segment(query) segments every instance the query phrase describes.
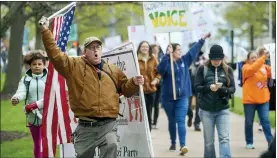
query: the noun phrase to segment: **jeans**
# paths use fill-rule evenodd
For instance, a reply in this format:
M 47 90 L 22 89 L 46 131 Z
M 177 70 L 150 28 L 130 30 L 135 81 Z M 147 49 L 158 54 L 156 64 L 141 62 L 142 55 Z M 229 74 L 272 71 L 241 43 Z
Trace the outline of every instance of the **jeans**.
M 32 137 L 34 144 L 33 152 L 34 154 L 34 158 L 42 158 L 42 152 L 40 151 L 41 145 L 41 126 L 31 126 L 31 124 L 28 125 L 32 127 L 29 127 Z
M 83 126 L 79 124 L 78 125 L 73 134 L 73 141 L 75 150 L 77 155 L 76 157 L 79 158 L 92 158 L 95 156 L 99 156 L 99 158 L 116 158 L 117 156 L 117 134 L 116 136 L 117 130 L 117 125 L 116 121 L 112 121 L 108 123 L 101 126 Z M 98 147 L 101 155 L 97 155 L 99 154 L 95 152 L 96 147 Z
M 204 158 L 215 158 L 216 156 L 214 143 L 214 139 L 215 127 L 216 127 L 218 133 L 219 147 L 220 158 L 226 158 L 226 157 L 230 158 L 231 156 L 229 141 L 229 135 L 230 117 L 229 119 L 230 114 L 229 109 L 222 110 L 217 112 L 211 112 L 200 109 L 199 112 L 203 127 L 204 141 Z
M 194 121 L 194 126 L 199 126 L 201 121 L 199 115 L 199 106 L 197 106 L 197 100 L 196 102 L 196 109 Z M 193 112 L 191 108 L 192 100 L 193 96 L 191 96 L 189 102 L 188 106 L 189 105 L 188 109 L 187 116 L 192 119 L 193 117 Z
M 152 112 L 152 107 L 154 103 L 155 95 L 155 93 L 147 93 L 149 94 L 144 94 L 146 107 L 147 114 L 149 127 L 149 128 L 151 132 L 152 118 L 152 114 L 151 116 Z
M 164 109 L 168 118 L 168 126 L 171 142 L 171 144 L 176 144 L 176 122 L 178 126 L 178 131 L 180 146 L 182 147 L 186 145 L 186 130 L 185 119 L 184 119 L 187 113 L 188 107 L 188 98 L 183 98 L 178 100 L 172 101 L 163 101 L 162 99 L 162 103 L 164 107 Z
M 269 145 L 273 139 L 273 136 L 272 136 L 270 124 L 269 119 L 269 102 L 262 104 L 244 104 L 245 122 L 245 135 L 246 143 L 249 144 L 253 144 L 253 124 L 255 112 L 257 110 L 260 122 L 261 126 L 262 124 L 264 134 Z
M 159 107 L 161 92 L 161 87 L 159 86 L 157 86 L 157 90 L 155 94 L 154 105 L 154 117 L 153 120 L 154 118 L 153 123 L 155 126 L 157 123 L 158 118 L 159 114 Z

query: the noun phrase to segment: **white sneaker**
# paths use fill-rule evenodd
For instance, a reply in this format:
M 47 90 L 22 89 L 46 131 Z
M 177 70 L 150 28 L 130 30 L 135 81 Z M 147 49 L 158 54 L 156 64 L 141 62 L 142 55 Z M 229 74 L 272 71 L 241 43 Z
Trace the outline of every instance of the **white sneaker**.
M 181 146 L 180 152 L 181 150 L 180 155 L 183 155 L 187 153 L 188 151 L 188 147 L 187 146 L 183 146 L 182 148 Z
M 258 130 L 258 131 L 262 132 L 263 130 L 262 126 L 260 124 Z

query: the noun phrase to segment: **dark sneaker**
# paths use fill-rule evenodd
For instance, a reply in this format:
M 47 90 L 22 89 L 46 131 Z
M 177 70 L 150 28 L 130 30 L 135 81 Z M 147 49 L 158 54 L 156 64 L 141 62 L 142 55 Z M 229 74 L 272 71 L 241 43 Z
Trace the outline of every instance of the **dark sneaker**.
M 191 127 L 192 125 L 192 118 L 189 118 L 187 122 L 188 127 Z
M 200 129 L 199 125 L 195 125 L 195 131 L 201 131 L 201 127 Z
M 170 150 L 176 150 L 176 145 L 174 144 L 172 144 L 169 149 Z
M 184 146 L 180 148 L 180 155 L 185 155 L 188 151 L 188 147 L 186 146 Z

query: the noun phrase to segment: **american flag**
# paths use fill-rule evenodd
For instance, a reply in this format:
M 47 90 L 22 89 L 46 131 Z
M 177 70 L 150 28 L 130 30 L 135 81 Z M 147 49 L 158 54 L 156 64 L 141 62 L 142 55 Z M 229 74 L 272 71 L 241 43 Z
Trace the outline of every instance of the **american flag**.
M 72 112 L 69 107 L 67 99 L 67 94 L 66 89 L 65 80 L 54 68 L 53 64 L 50 61 L 48 68 L 48 74 L 45 88 L 44 97 L 44 104 L 42 126 L 42 147 L 43 157 L 55 157 L 56 151 L 56 145 L 59 144 L 70 143 L 70 140 L 72 131 L 71 126 L 72 122 L 76 121 Z M 71 7 L 63 14 L 54 18 L 52 22 L 52 33 L 54 38 L 57 42 L 58 47 L 60 48 L 62 52 L 65 52 L 70 32 L 70 28 L 74 14 L 76 4 Z

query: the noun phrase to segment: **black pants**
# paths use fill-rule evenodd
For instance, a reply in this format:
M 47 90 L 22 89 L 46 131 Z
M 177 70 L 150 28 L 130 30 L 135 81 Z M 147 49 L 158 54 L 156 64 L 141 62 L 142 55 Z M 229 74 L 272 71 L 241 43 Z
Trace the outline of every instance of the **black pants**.
M 147 93 L 149 94 L 144 94 L 145 98 L 146 107 L 148 120 L 149 128 L 151 132 L 151 126 L 152 128 L 151 124 L 152 120 L 151 116 L 152 112 L 152 107 L 154 103 L 155 95 L 155 93 Z
M 198 112 L 199 114 L 199 107 L 197 105 L 197 99 L 196 101 L 196 113 L 195 114 L 194 125 L 199 125 L 201 120 L 200 119 Z M 193 96 L 191 96 L 189 100 L 189 105 L 188 109 L 187 116 L 192 119 L 193 117 L 193 112 L 191 107 L 192 103 L 192 100 Z
M 157 124 L 157 120 L 159 115 L 159 107 L 161 92 L 161 87 L 159 86 L 157 86 L 157 90 L 155 94 L 154 104 L 153 108 L 154 106 L 154 117 L 153 124 L 156 125 Z

